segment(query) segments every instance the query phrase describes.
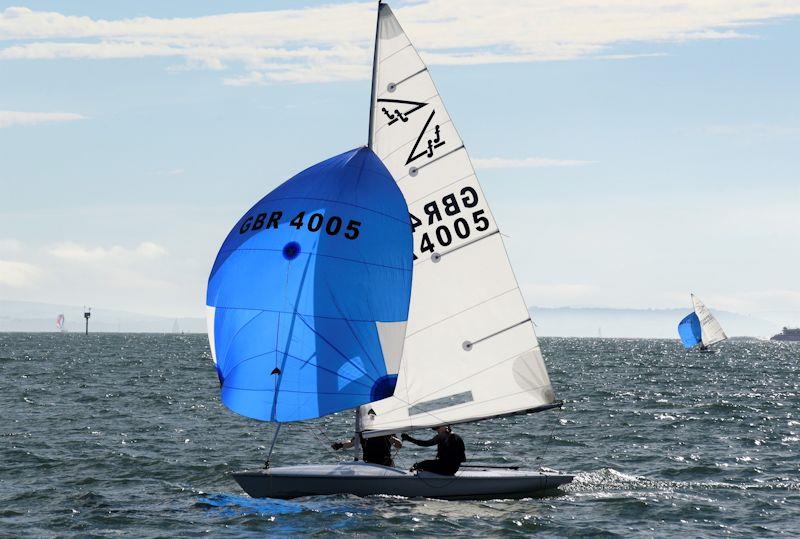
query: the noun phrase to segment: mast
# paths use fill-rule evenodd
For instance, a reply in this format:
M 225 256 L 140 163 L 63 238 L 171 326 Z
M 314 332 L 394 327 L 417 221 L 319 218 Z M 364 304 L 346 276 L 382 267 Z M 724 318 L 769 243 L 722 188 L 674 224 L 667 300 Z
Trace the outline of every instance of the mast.
M 378 58 L 379 28 L 380 30 L 380 13 L 382 2 L 378 0 L 378 9 L 376 17 L 376 24 L 372 70 L 370 107 L 369 112 L 369 117 L 368 148 L 373 149 L 373 134 L 374 114 L 376 94 L 376 82 Z
M 368 133 L 368 141 L 367 145 L 370 150 L 373 148 L 373 134 L 374 114 L 376 94 L 376 83 L 378 56 L 379 33 L 380 27 L 380 13 L 382 2 L 378 0 L 378 8 L 376 16 L 376 22 L 372 69 Z M 355 410 L 355 424 L 353 441 L 354 453 L 354 461 L 360 460 L 361 446 L 361 425 L 359 409 L 358 406 Z

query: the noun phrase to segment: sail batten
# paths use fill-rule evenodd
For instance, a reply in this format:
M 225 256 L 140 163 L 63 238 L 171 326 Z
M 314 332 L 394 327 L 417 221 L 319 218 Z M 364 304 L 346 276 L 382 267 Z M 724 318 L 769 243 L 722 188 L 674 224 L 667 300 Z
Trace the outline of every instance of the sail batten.
M 446 109 L 427 68 L 388 6 L 380 3 L 373 83 L 374 93 L 371 132 L 372 147 L 394 177 L 409 206 L 414 240 L 414 279 L 404 348 L 394 396 L 360 407 L 361 427 L 365 435 L 514 414 L 551 407 L 555 400 L 530 316 L 509 261 L 502 236 L 486 201 L 464 143 Z M 432 412 L 422 405 L 431 402 L 452 402 L 458 395 L 470 401 Z

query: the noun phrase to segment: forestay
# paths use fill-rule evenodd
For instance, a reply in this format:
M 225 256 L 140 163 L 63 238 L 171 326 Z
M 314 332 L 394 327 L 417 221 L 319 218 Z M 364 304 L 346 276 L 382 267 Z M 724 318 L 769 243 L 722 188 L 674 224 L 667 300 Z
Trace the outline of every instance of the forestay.
M 697 297 L 692 294 L 692 300 L 695 313 L 700 323 L 702 344 L 707 347 L 719 342 L 728 339 L 718 322 L 708 309 Z
M 407 204 L 388 171 L 371 150 L 364 148 L 336 156 L 299 173 L 263 198 L 237 222 L 222 245 L 209 278 L 207 295 L 209 340 L 221 387 L 222 402 L 234 412 L 257 419 L 283 422 L 319 417 L 393 394 L 411 291 L 412 264 L 411 241 Z
M 513 273 L 501 237 L 465 149 L 426 68 L 388 6 L 380 4 L 379 13 L 370 144 L 396 180 L 408 204 L 414 233 L 414 279 L 406 339 L 395 396 L 360 408 L 362 428 L 367 436 L 413 428 L 466 421 L 550 407 L 555 399 L 529 314 Z

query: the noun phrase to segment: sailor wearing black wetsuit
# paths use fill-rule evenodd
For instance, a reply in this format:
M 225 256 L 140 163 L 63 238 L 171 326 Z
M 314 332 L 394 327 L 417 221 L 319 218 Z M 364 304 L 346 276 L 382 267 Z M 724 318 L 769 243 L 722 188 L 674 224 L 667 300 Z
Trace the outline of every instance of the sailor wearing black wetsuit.
M 398 449 L 402 447 L 402 442 L 393 435 L 381 436 L 366 438 L 359 434 L 363 457 L 364 462 L 384 465 L 385 466 L 394 467 L 394 462 L 392 456 L 392 449 L 393 447 Z M 352 448 L 354 444 L 352 439 L 346 442 L 336 442 L 330 446 L 335 450 L 346 448 Z
M 464 443 L 460 436 L 451 432 L 450 426 L 441 426 L 433 429 L 437 431 L 437 435 L 429 440 L 420 440 L 403 433 L 401 437 L 404 441 L 408 441 L 416 445 L 426 447 L 437 445 L 437 455 L 435 460 L 426 460 L 416 463 L 412 466 L 411 471 L 427 471 L 443 475 L 454 475 L 458 470 L 461 464 L 466 461 Z

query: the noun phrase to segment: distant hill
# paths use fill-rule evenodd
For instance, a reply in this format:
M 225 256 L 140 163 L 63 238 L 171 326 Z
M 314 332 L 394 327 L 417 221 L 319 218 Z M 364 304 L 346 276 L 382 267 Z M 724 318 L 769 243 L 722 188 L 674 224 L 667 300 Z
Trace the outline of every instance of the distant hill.
M 530 310 L 539 336 L 590 337 L 677 338 L 677 323 L 688 313 L 688 309 L 620 309 L 598 308 L 545 308 L 535 307 Z M 16 301 L 0 301 L 0 332 L 18 331 L 23 332 L 54 332 L 56 315 L 65 314 L 67 332 L 82 332 L 84 328 L 83 307 Z M 206 333 L 206 320 L 200 317 L 176 318 L 163 317 L 111 309 L 93 308 L 90 323 L 90 332 L 139 332 L 172 333 L 176 331 L 188 333 Z M 728 336 L 768 337 L 780 331 L 780 325 L 764 319 L 723 311 L 713 310 Z
M 599 308 L 545 308 L 535 307 L 530 309 L 539 336 L 572 336 L 650 338 L 677 338 L 677 323 L 689 313 L 689 309 L 621 309 Z M 779 324 L 760 318 L 712 309 L 712 313 L 716 316 L 728 336 L 769 337 L 780 330 Z
M 83 307 L 29 302 L 0 300 L 0 332 L 56 332 L 55 322 L 58 314 L 64 314 L 66 332 L 84 332 Z M 98 308 L 92 308 L 89 326 L 91 332 L 138 332 L 171 333 L 175 332 L 202 333 L 206 332 L 206 323 L 204 318 L 169 318 L 117 310 Z

